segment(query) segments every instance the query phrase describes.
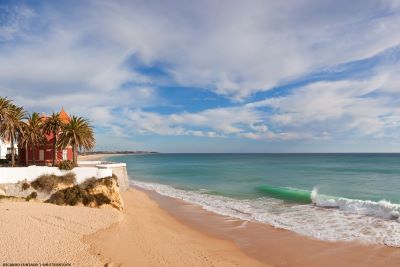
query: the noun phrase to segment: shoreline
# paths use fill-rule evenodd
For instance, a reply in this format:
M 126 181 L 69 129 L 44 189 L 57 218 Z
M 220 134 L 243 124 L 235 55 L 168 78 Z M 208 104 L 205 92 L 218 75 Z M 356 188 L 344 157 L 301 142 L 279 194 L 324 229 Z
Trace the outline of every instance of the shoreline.
M 164 196 L 154 191 L 151 191 L 135 186 L 134 189 L 143 192 L 165 212 L 167 216 L 171 216 L 178 222 L 204 235 L 227 241 L 233 244 L 248 256 L 265 264 L 276 266 L 392 266 L 398 266 L 400 259 L 400 249 L 381 245 L 368 245 L 355 242 L 331 242 L 318 240 L 297 234 L 288 230 L 283 229 L 279 229 L 267 224 L 246 221 L 221 215 L 205 210 L 200 206 L 175 198 Z M 103 158 L 109 156 L 102 154 Z
M 129 154 L 115 154 L 111 153 L 109 154 L 98 154 L 82 155 L 78 155 L 78 161 L 101 161 L 105 159 L 105 158 L 112 157 L 128 155 L 131 155 Z
M 310 267 L 324 266 L 328 267 L 340 266 L 345 267 L 360 266 L 399 266 L 400 260 L 400 250 L 389 246 L 364 244 L 357 242 L 331 242 L 318 240 L 303 236 L 285 229 L 276 228 L 271 225 L 243 220 L 218 214 L 204 209 L 201 206 L 178 199 L 162 195 L 154 191 L 147 190 L 139 187 L 137 189 L 144 192 L 164 210 L 180 222 L 204 234 L 235 243 L 245 254 L 265 264 L 276 266 L 287 266 Z
M 364 245 L 353 242 L 330 242 L 314 240 L 283 229 L 278 229 L 266 224 L 244 221 L 207 211 L 196 205 L 174 198 L 163 196 L 153 191 L 133 187 L 122 194 L 126 207 L 121 213 L 109 207 L 96 208 L 61 206 L 36 202 L 0 201 L 0 223 L 3 232 L 0 241 L 0 257 L 1 263 L 9 262 L 18 263 L 26 262 L 30 263 L 41 262 L 71 263 L 75 266 L 293 266 L 299 267 L 311 266 L 398 266 L 400 259 L 400 249 L 375 245 Z

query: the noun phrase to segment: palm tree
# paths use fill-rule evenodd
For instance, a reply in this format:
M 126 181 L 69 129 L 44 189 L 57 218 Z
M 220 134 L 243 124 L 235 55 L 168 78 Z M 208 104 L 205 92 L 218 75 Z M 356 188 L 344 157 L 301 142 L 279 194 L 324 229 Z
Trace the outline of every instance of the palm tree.
M 23 122 L 23 128 L 22 133 L 18 141 L 18 146 L 21 147 L 25 147 L 25 163 L 27 167 L 28 165 L 28 147 L 29 141 L 28 143 L 28 138 L 27 134 L 28 130 L 27 131 L 28 126 L 27 122 Z M 19 156 L 21 156 L 20 154 Z
M 77 155 L 78 149 L 87 151 L 92 149 L 95 145 L 95 141 L 93 127 L 91 126 L 89 121 L 81 117 L 72 116 L 70 122 L 64 125 L 62 131 L 60 135 L 60 147 L 64 148 L 72 145 L 73 155 L 73 162 L 76 167 L 77 164 Z
M 26 140 L 26 144 L 27 144 L 31 145 L 32 151 L 32 156 L 33 164 L 36 164 L 36 158 L 35 160 L 36 150 L 37 146 L 44 143 L 44 139 L 45 139 L 43 132 L 43 121 L 39 114 L 35 112 L 30 115 L 29 116 L 26 122 L 24 132 L 24 139 Z M 25 153 L 28 153 L 27 149 Z
M 56 165 L 57 153 L 58 141 L 57 139 L 63 125 L 63 123 L 60 117 L 60 113 L 56 113 L 52 112 L 54 113 L 44 121 L 43 130 L 47 135 L 52 134 L 53 136 L 53 154 L 52 165 L 54 166 Z
M 0 97 L 0 125 L 5 121 L 8 116 L 9 118 L 10 112 L 10 105 L 13 103 L 6 97 Z
M 15 164 L 15 152 L 14 145 L 15 141 L 19 139 L 19 138 L 23 133 L 23 120 L 26 116 L 26 113 L 22 107 L 19 107 L 10 102 L 7 108 L 6 114 L 3 118 L 1 125 L 0 132 L 0 138 L 4 141 L 11 141 L 11 164 L 14 168 Z

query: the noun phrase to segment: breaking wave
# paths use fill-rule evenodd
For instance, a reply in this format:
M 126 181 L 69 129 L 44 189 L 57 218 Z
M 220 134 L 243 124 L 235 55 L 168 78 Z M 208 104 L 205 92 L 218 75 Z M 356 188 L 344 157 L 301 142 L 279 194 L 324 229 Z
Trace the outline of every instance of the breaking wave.
M 254 199 L 238 199 L 212 194 L 208 190 L 188 191 L 174 188 L 167 185 L 135 181 L 131 181 L 133 185 L 149 190 L 153 190 L 162 195 L 177 198 L 200 206 L 207 210 L 223 215 L 245 220 L 266 223 L 276 227 L 285 229 L 320 240 L 331 241 L 356 241 L 371 244 L 384 244 L 389 246 L 400 247 L 400 205 L 383 200 L 378 202 L 367 200 L 361 200 L 323 195 L 318 193 L 318 188 L 308 191 L 299 189 L 264 186 L 256 188 L 266 196 Z

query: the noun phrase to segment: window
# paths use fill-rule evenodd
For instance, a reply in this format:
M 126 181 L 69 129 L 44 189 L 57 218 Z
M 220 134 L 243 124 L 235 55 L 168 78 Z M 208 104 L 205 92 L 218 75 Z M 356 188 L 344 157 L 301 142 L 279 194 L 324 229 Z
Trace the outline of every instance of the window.
M 39 150 L 39 159 L 40 161 L 44 161 L 44 150 Z
M 68 160 L 68 158 L 67 149 L 63 149 L 62 154 L 62 159 L 64 160 Z

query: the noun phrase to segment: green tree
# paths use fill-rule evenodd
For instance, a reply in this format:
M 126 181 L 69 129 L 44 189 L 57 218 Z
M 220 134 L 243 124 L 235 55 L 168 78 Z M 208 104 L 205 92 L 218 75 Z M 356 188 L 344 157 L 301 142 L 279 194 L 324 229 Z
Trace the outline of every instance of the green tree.
M 11 164 L 14 168 L 15 164 L 15 150 L 14 145 L 16 140 L 17 141 L 23 133 L 24 123 L 23 121 L 26 116 L 26 113 L 23 108 L 15 105 L 11 102 L 9 102 L 8 107 L 5 107 L 6 110 L 4 112 L 5 116 L 3 116 L 2 121 L 0 127 L 0 137 L 3 142 L 10 141 L 11 145 Z
M 46 119 L 43 125 L 43 130 L 46 135 L 52 134 L 53 138 L 53 154 L 52 165 L 55 166 L 56 164 L 57 155 L 58 141 L 58 135 L 59 135 L 63 125 L 63 123 L 60 117 L 60 113 L 53 113 L 51 116 Z
M 77 159 L 78 149 L 87 151 L 93 149 L 95 145 L 95 141 L 93 128 L 90 124 L 89 121 L 81 117 L 73 116 L 68 124 L 64 124 L 60 136 L 60 147 L 63 148 L 70 146 L 72 146 L 73 154 L 73 160 L 75 167 L 77 164 Z
M 39 114 L 35 112 L 30 115 L 29 115 L 25 124 L 25 125 L 23 133 L 23 138 L 26 142 L 26 144 L 31 146 L 32 152 L 32 156 L 33 164 L 36 164 L 36 149 L 39 145 L 44 143 L 45 142 L 45 138 L 43 130 L 43 121 Z M 28 151 L 25 152 L 28 153 Z
M 10 107 L 12 103 L 13 102 L 5 97 L 0 97 L 0 126 L 10 115 L 11 110 Z

